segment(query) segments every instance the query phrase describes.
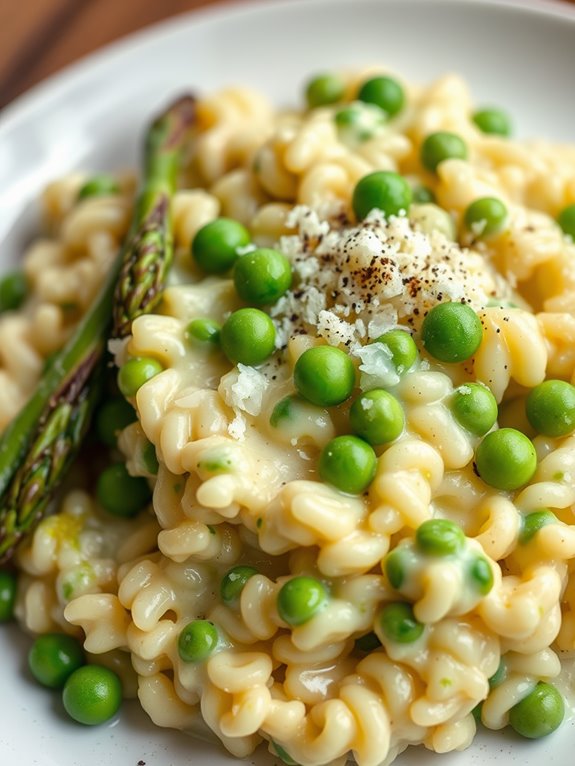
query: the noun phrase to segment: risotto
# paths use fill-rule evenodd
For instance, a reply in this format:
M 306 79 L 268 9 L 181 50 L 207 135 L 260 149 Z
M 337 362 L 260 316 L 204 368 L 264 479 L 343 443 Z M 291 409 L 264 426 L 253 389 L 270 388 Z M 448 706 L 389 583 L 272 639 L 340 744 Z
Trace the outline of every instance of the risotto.
M 322 75 L 308 82 L 304 109 L 279 111 L 248 88 L 230 88 L 198 99 L 196 126 L 172 208 L 177 259 L 157 312 L 136 318 L 128 338 L 109 343 L 119 389 L 105 398 L 96 415 L 97 456 L 79 461 L 55 507 L 17 551 L 16 618 L 32 634 L 63 633 L 80 638 L 91 662 L 110 667 L 157 725 L 216 736 L 236 757 L 247 757 L 262 741 L 286 764 L 390 764 L 407 746 L 421 744 L 439 754 L 469 746 L 479 725 L 498 730 L 509 724 L 524 737 L 542 737 L 561 725 L 568 686 L 563 669 L 575 647 L 575 523 L 575 147 L 512 139 L 509 117 L 499 109 L 474 104 L 466 83 L 453 74 L 419 87 L 375 67 L 369 71 Z M 130 177 L 93 177 L 78 173 L 50 183 L 43 196 L 47 233 L 24 254 L 25 300 L 0 317 L 0 421 L 4 427 L 27 401 L 49 356 L 62 345 L 94 297 L 128 229 L 134 186 Z

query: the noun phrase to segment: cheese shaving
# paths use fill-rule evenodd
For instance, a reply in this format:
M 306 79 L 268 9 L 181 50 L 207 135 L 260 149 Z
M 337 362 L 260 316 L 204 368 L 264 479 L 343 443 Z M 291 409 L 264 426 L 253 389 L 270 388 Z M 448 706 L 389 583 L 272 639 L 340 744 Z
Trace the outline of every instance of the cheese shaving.
M 429 235 L 415 228 L 405 216 L 386 218 L 376 209 L 363 221 L 353 225 L 338 219 L 322 220 L 316 211 L 300 205 L 288 215 L 287 226 L 298 230 L 295 234 L 280 238 L 279 247 L 291 261 L 294 273 L 294 287 L 270 309 L 277 331 L 277 347 L 282 348 L 293 335 L 308 333 L 322 338 L 331 345 L 343 345 L 353 351 L 387 331 L 399 326 L 416 331 L 430 308 L 444 301 L 462 301 L 477 309 L 485 308 L 491 297 L 509 294 L 510 288 L 477 251 L 463 249 L 438 230 Z M 381 358 L 376 372 L 365 370 L 366 380 L 369 376 L 382 377 Z

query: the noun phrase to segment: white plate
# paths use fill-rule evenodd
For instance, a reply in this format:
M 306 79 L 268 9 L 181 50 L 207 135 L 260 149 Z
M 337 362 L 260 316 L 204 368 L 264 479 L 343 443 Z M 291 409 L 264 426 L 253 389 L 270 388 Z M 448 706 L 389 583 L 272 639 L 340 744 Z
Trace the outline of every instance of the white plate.
M 0 235 L 2 268 L 15 261 L 37 226 L 36 195 L 49 180 L 77 167 L 99 169 L 130 166 L 136 162 L 139 135 L 148 116 L 173 95 L 187 88 L 203 93 L 225 84 L 247 83 L 264 91 L 278 103 L 298 102 L 304 77 L 318 70 L 383 62 L 412 80 L 426 81 L 449 70 L 457 70 L 470 81 L 477 103 L 504 105 L 513 115 L 518 133 L 574 141 L 575 8 L 557 3 L 494 3 L 481 0 L 274 0 L 264 4 L 220 7 L 212 11 L 183 16 L 110 47 L 38 87 L 6 109 L 0 121 Z M 27 640 L 13 627 L 0 630 L 1 682 L 0 763 L 46 766 L 136 766 L 141 759 L 148 766 L 229 766 L 237 761 L 212 746 L 202 744 L 180 733 L 154 728 L 135 705 L 126 705 L 113 723 L 90 730 L 65 719 L 57 696 L 35 686 L 24 669 Z M 484 734 L 468 752 L 438 757 L 418 748 L 401 756 L 397 766 L 440 766 L 473 766 L 489 762 L 563 766 L 572 763 L 574 725 L 568 721 L 553 737 L 539 742 L 527 742 L 507 733 Z M 248 759 L 249 764 L 271 764 L 277 761 L 266 754 Z

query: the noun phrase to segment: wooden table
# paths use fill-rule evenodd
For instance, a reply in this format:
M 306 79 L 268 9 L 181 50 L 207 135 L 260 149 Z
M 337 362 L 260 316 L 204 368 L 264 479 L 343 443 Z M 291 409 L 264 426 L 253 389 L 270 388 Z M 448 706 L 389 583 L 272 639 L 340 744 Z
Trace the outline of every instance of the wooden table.
M 84 55 L 119 37 L 175 14 L 215 4 L 219 0 L 0 0 L 0 108 L 42 79 Z
M 83 55 L 128 33 L 175 14 L 214 4 L 220 0 L 0 0 L 0 108 L 37 82 Z M 575 0 L 561 0 L 566 3 L 575 4 Z M 230 3 L 242 0 L 226 0 Z

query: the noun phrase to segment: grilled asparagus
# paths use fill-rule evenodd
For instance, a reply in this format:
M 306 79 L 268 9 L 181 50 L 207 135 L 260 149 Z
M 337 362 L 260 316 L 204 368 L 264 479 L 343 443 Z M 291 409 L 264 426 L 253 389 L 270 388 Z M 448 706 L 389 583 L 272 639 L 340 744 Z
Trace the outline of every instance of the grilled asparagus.
M 76 455 L 86 432 L 97 400 L 102 359 L 111 328 L 114 338 L 129 335 L 132 319 L 153 309 L 160 299 L 173 254 L 170 215 L 170 207 L 182 154 L 195 114 L 195 101 L 190 95 L 175 102 L 151 124 L 146 134 L 142 188 L 136 204 L 131 228 L 124 247 L 114 262 L 99 296 L 69 341 L 51 362 L 29 402 L 10 424 L 0 439 L 0 563 L 8 560 L 23 537 L 36 526 Z

